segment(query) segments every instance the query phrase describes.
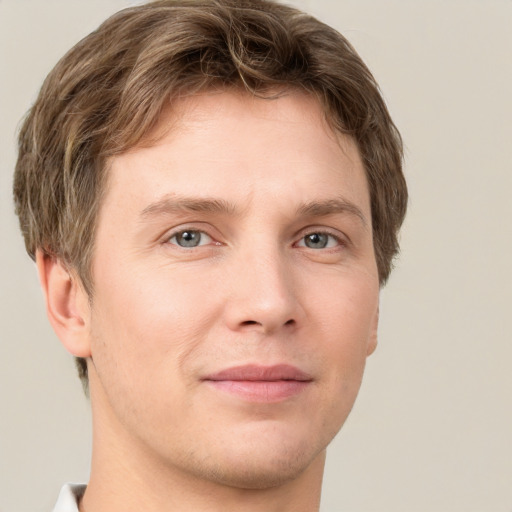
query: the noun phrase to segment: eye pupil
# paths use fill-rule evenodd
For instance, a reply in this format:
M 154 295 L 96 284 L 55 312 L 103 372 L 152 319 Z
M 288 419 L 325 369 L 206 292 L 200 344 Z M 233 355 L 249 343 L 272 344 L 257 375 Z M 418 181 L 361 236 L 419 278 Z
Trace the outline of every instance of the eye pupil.
M 305 245 L 310 248 L 317 249 L 325 248 L 328 243 L 328 235 L 320 233 L 311 233 L 305 237 Z
M 176 235 L 176 240 L 177 244 L 183 247 L 194 247 L 198 246 L 200 242 L 201 236 L 200 232 L 194 231 L 184 231 Z

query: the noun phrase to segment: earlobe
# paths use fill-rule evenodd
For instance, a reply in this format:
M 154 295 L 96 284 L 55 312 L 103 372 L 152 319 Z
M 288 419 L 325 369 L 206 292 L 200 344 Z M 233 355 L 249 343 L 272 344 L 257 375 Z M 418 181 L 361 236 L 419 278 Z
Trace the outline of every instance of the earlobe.
M 90 356 L 89 321 L 90 308 L 87 296 L 80 283 L 78 277 L 72 276 L 68 270 L 59 259 L 48 255 L 39 250 L 36 254 L 36 263 L 39 277 L 45 299 L 48 318 L 54 330 L 64 346 L 71 354 L 77 357 L 86 358 Z
M 378 338 L 378 334 L 379 312 L 379 308 L 378 306 L 373 320 L 373 324 L 371 327 L 370 335 L 367 348 L 367 356 L 370 356 L 375 350 L 377 346 Z

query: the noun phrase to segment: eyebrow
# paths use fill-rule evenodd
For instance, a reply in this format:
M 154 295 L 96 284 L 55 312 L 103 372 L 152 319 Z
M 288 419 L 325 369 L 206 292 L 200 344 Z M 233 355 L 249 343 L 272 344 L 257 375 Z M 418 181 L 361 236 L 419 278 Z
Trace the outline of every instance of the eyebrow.
M 331 199 L 320 201 L 314 201 L 301 205 L 298 210 L 298 214 L 305 216 L 319 217 L 342 213 L 347 213 L 356 217 L 362 222 L 363 226 L 368 227 L 368 222 L 360 208 L 353 203 L 344 199 L 337 199 Z
M 139 216 L 143 219 L 167 214 L 186 213 L 193 213 L 228 214 L 233 214 L 237 213 L 237 208 L 232 204 L 222 199 L 208 198 L 196 198 L 179 196 L 174 194 L 170 194 L 144 208 Z
M 174 194 L 169 194 L 143 209 L 140 216 L 143 220 L 153 217 L 157 217 L 161 215 L 185 213 L 201 213 L 234 215 L 239 214 L 240 210 L 233 204 L 223 199 L 213 198 L 202 198 L 181 196 Z M 367 227 L 368 223 L 360 208 L 350 201 L 340 198 L 336 198 L 319 201 L 313 201 L 300 205 L 296 213 L 301 216 L 320 217 L 336 214 L 349 214 L 355 216 L 362 222 L 363 226 Z

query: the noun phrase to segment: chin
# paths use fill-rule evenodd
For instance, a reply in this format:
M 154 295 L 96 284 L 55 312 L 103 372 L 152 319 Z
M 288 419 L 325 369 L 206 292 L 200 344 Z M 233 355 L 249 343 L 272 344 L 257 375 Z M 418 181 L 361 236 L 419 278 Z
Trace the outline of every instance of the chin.
M 318 467 L 323 468 L 325 453 L 325 447 L 329 442 L 312 444 L 310 439 L 295 444 L 289 439 L 276 444 L 269 440 L 255 444 L 251 443 L 237 450 L 235 445 L 226 446 L 198 464 L 197 460 L 193 463 L 196 475 L 221 485 L 242 489 L 268 489 L 281 486 L 298 478 L 318 461 Z
M 287 458 L 268 460 L 263 463 L 257 461 L 245 460 L 241 459 L 236 464 L 220 466 L 209 468 L 207 478 L 212 481 L 225 486 L 242 489 L 251 489 L 256 490 L 267 489 L 282 486 L 287 482 L 297 479 L 310 465 L 312 461 L 302 456 L 302 454 L 296 454 Z

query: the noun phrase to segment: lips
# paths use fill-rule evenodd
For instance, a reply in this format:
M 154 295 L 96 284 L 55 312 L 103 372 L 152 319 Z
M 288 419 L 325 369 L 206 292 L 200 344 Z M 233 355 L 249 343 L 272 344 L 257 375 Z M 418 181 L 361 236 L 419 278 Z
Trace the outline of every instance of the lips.
M 278 402 L 296 396 L 305 390 L 313 380 L 310 375 L 293 366 L 284 364 L 270 366 L 248 365 L 229 368 L 206 377 L 202 380 L 218 391 L 235 395 L 247 401 L 264 402 Z

